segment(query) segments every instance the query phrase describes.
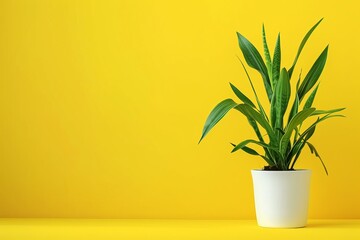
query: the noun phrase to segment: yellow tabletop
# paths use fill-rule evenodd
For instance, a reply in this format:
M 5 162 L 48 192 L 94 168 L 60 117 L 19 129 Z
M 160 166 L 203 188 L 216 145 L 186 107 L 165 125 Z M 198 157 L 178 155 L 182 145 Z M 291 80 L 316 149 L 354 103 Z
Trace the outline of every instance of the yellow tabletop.
M 39 240 L 45 239 L 49 240 L 64 239 L 68 240 L 75 239 L 124 239 L 128 240 L 137 239 L 154 239 L 158 240 L 167 239 L 175 240 L 179 239 L 183 240 L 202 239 L 210 240 L 215 239 L 223 240 L 232 239 L 257 239 L 261 240 L 268 239 L 289 239 L 293 240 L 298 239 L 305 240 L 338 239 L 345 240 L 360 239 L 360 220 L 309 220 L 307 228 L 287 229 L 272 229 L 257 227 L 255 220 L 130 220 L 108 219 L 0 219 L 0 239 L 4 240 L 23 239 L 30 240 L 34 239 Z

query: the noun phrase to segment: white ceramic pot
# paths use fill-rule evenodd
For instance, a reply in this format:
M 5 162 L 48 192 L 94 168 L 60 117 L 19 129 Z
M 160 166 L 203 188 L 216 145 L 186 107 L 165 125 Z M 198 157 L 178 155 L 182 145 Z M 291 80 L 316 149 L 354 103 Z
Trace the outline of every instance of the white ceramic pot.
M 258 225 L 263 227 L 280 228 L 294 228 L 306 226 L 307 222 L 310 183 L 311 170 L 279 171 L 251 170 L 253 180 L 256 214 Z

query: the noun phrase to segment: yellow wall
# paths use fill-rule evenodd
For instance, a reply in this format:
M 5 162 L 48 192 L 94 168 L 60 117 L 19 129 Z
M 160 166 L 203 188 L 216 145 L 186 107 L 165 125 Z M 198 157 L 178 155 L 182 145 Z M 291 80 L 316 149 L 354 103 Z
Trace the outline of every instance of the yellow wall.
M 221 100 L 232 95 L 228 82 L 233 82 L 250 94 L 250 89 L 235 55 L 240 55 L 235 32 L 240 31 L 261 48 L 261 23 L 266 23 L 271 50 L 278 30 L 282 32 L 283 62 L 289 68 L 304 33 L 321 17 L 326 17 L 306 46 L 295 73 L 299 73 L 301 65 L 306 72 L 326 44 L 330 43 L 329 57 L 315 104 L 322 109 L 346 106 L 347 118 L 330 120 L 319 127 L 313 141 L 327 164 L 330 176 L 326 176 L 318 160 L 305 151 L 298 167 L 313 169 L 310 214 L 311 218 L 360 218 L 360 205 L 358 143 L 360 115 L 359 30 L 358 2 L 354 0 L 337 2 L 306 0 L 300 2 L 278 1 L 130 1 L 83 1 L 1 0 L 0 8 L 0 217 L 109 217 L 134 218 L 254 218 L 254 210 L 250 169 L 262 167 L 263 161 L 242 153 L 230 154 L 230 141 L 236 142 L 253 135 L 244 118 L 238 113 L 231 113 L 201 144 L 197 145 L 205 118 L 214 105 Z M 254 79 L 260 80 L 256 72 L 250 71 Z

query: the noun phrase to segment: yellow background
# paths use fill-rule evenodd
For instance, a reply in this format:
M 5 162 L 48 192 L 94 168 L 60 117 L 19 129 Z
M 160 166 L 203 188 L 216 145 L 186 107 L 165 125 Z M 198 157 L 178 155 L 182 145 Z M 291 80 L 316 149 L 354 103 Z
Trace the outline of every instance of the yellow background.
M 330 176 L 326 176 L 319 161 L 305 150 L 297 167 L 313 169 L 310 205 L 310 218 L 360 218 L 360 166 L 358 154 L 360 84 L 359 63 L 360 50 L 358 4 L 356 0 L 336 2 L 307 0 L 299 2 L 283 1 L 72 1 L 8 1 L 0 0 L 0 217 L 84 217 L 125 218 L 171 218 L 230 219 L 255 217 L 250 169 L 263 167 L 261 159 L 239 152 L 231 155 L 229 141 L 238 142 L 253 135 L 245 119 L 234 111 L 211 132 L 201 145 L 197 144 L 206 116 L 216 103 L 230 96 L 235 99 L 228 85 L 231 81 L 251 96 L 250 89 L 236 57 L 240 56 L 235 31 L 241 32 L 261 49 L 261 23 L 266 23 L 269 45 L 272 50 L 278 30 L 282 35 L 283 66 L 289 67 L 304 34 L 320 17 L 326 17 L 306 45 L 295 72 L 296 76 L 302 67 L 305 72 L 327 44 L 330 44 L 329 55 L 315 105 L 323 109 L 347 106 L 346 118 L 330 120 L 318 128 L 313 141 L 327 164 Z M 251 69 L 250 73 L 264 96 L 259 75 Z

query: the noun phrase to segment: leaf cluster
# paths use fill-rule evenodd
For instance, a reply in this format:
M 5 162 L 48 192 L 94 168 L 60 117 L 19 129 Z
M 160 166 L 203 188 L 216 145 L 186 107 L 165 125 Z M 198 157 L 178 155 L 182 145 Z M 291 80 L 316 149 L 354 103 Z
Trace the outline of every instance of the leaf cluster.
M 281 170 L 293 170 L 296 163 L 304 147 L 307 146 L 313 154 L 320 159 L 326 173 L 328 173 L 324 163 L 314 145 L 309 142 L 315 131 L 318 124 L 330 118 L 344 116 L 337 113 L 345 109 L 341 108 L 327 110 L 319 110 L 312 106 L 319 87 L 319 79 L 324 69 L 328 53 L 328 46 L 323 50 L 303 79 L 301 79 L 301 72 L 298 78 L 295 91 L 291 92 L 291 79 L 298 60 L 305 45 L 313 32 L 322 21 L 322 18 L 308 31 L 301 42 L 291 68 L 281 68 L 281 44 L 280 33 L 278 33 L 272 57 L 269 51 L 264 24 L 262 28 L 263 58 L 257 48 L 246 38 L 241 33 L 237 32 L 239 46 L 247 65 L 255 70 L 260 74 L 266 93 L 270 111 L 267 113 L 259 99 L 258 95 L 246 67 L 241 59 L 239 59 L 252 89 L 254 101 L 230 82 L 230 87 L 238 99 L 239 103 L 230 98 L 222 101 L 211 111 L 206 120 L 199 143 L 219 121 L 232 109 L 241 112 L 247 119 L 256 136 L 256 139 L 247 139 L 233 145 L 232 153 L 241 150 L 252 155 L 260 156 L 268 164 L 264 169 Z M 249 145 L 258 145 L 264 150 L 261 154 Z M 304 121 L 311 121 L 308 127 L 302 129 Z

